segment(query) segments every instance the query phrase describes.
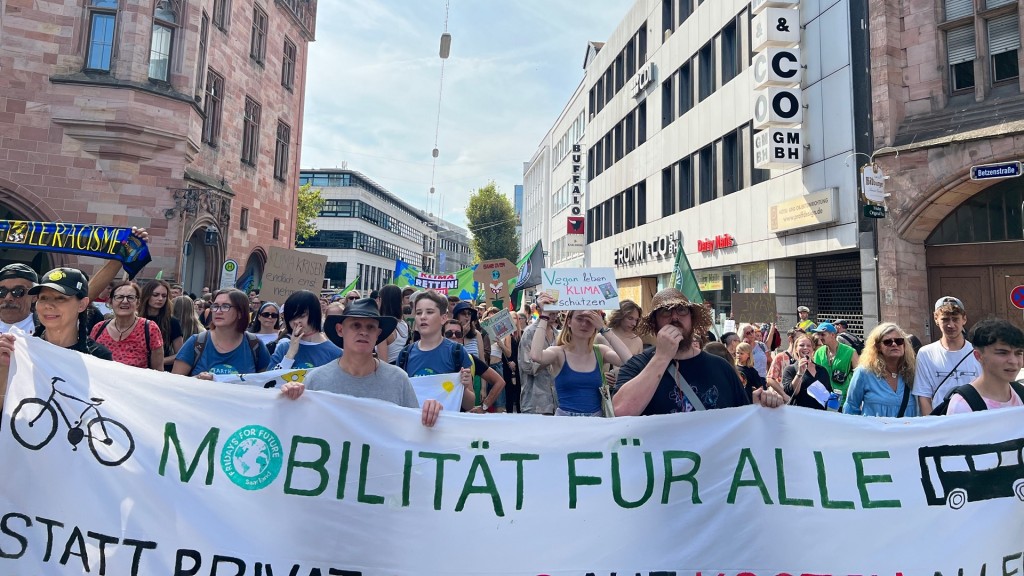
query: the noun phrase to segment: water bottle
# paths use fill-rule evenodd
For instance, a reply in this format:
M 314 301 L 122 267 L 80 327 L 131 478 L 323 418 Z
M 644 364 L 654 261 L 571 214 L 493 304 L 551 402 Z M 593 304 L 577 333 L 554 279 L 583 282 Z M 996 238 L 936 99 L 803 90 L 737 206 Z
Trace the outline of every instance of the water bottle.
M 840 407 L 840 401 L 841 393 L 837 391 L 833 391 L 829 396 L 826 405 L 826 409 L 829 411 L 839 411 Z

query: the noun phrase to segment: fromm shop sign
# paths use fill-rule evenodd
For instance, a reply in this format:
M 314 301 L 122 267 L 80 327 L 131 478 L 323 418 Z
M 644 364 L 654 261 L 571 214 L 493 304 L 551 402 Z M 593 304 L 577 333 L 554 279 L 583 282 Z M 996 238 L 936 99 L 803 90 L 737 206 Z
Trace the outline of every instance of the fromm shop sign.
M 710 238 L 697 241 L 697 248 L 699 252 L 712 252 L 717 249 L 723 249 L 733 247 L 735 244 L 735 240 L 730 234 L 716 235 L 713 239 Z

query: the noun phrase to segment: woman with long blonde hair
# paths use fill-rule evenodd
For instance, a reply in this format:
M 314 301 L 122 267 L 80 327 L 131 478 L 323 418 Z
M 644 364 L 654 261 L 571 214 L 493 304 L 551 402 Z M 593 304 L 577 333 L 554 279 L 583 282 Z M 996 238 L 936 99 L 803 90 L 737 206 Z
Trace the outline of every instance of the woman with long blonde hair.
M 748 342 L 742 342 L 737 345 L 735 357 L 735 365 L 739 374 L 741 382 L 749 400 L 752 401 L 753 395 L 753 391 L 757 389 L 764 389 L 766 385 L 766 380 L 759 374 L 754 365 L 753 348 Z
M 192 298 L 186 295 L 182 295 L 174 299 L 171 304 L 172 312 L 172 317 L 178 320 L 181 327 L 183 339 L 187 339 L 192 336 L 206 331 L 198 315 L 195 302 Z
M 909 417 L 920 415 L 916 400 L 911 396 L 915 375 L 916 358 L 907 336 L 896 323 L 882 323 L 874 328 L 867 337 L 858 365 L 853 374 L 843 409 L 843 413 L 868 416 Z

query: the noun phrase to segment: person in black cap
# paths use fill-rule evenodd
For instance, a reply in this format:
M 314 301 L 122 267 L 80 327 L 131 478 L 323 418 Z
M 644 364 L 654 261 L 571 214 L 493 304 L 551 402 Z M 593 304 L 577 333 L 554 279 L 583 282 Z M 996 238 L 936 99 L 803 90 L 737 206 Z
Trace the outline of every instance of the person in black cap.
M 13 326 L 28 334 L 34 333 L 35 325 L 31 308 L 34 298 L 29 295 L 29 291 L 38 283 L 38 276 L 34 270 L 25 264 L 21 263 L 12 263 L 0 269 L 0 333 L 6 333 L 11 331 Z
M 290 382 L 282 386 L 282 394 L 291 399 L 298 399 L 305 390 L 324 391 L 366 398 L 376 398 L 408 408 L 420 408 L 419 402 L 408 376 L 404 370 L 373 357 L 375 346 L 383 341 L 395 330 L 398 320 L 393 317 L 380 315 L 375 301 L 371 298 L 363 298 L 349 303 L 342 314 L 328 316 L 325 322 L 324 330 L 329 339 L 344 351 L 340 359 L 316 368 L 306 374 L 304 382 Z M 429 399 L 423 403 L 421 414 L 422 425 L 433 427 L 443 407 L 437 400 Z

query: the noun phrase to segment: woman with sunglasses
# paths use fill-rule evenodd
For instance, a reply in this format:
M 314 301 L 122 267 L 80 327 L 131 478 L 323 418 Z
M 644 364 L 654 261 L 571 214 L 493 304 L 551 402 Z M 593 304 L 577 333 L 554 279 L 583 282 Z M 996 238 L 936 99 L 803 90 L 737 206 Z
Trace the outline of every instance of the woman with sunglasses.
M 112 308 L 113 318 L 102 322 L 93 327 L 91 338 L 111 351 L 114 361 L 131 366 L 156 370 L 164 370 L 163 347 L 162 335 L 156 323 L 139 317 L 137 303 L 141 296 L 141 291 L 134 282 L 122 282 L 114 287 L 109 302 Z
M 267 346 L 269 351 L 273 354 L 273 344 L 277 342 L 281 337 L 281 330 L 282 324 L 280 318 L 280 308 L 276 303 L 267 301 L 262 303 L 259 307 L 257 313 L 253 315 L 253 319 L 248 328 L 249 332 L 255 334 L 257 338 Z
M 322 330 L 323 317 L 321 313 L 319 297 L 309 291 L 302 290 L 291 294 L 286 300 L 283 309 L 284 321 L 290 337 L 279 340 L 271 360 L 271 366 L 275 369 L 309 369 L 327 364 L 341 357 L 342 351 L 339 347 L 329 340 Z
M 843 409 L 843 413 L 868 416 L 909 417 L 920 415 L 916 399 L 911 396 L 915 374 L 916 361 L 914 352 L 901 328 L 893 323 L 882 323 L 874 328 L 867 337 L 857 368 L 854 370 Z
M 496 405 L 506 384 L 502 376 L 475 354 L 469 354 L 473 362 L 474 386 L 478 378 L 480 383 L 480 390 L 474 390 L 474 396 L 477 401 L 474 406 L 463 405 L 463 411 L 475 413 L 484 413 L 498 411 L 504 411 L 504 406 L 499 409 Z M 465 334 L 461 323 L 455 319 L 450 319 L 445 322 L 443 333 L 444 337 L 465 347 Z
M 173 366 L 176 353 L 181 349 L 183 341 L 183 334 L 180 323 L 173 317 L 169 300 L 170 286 L 166 281 L 153 279 L 143 287 L 138 305 L 138 315 L 156 323 L 160 329 L 164 345 L 164 366 L 167 371 Z
M 212 315 L 211 329 L 207 332 L 192 337 L 185 342 L 174 362 L 173 373 L 192 376 L 205 380 L 213 380 L 215 375 L 236 374 L 247 374 L 265 371 L 270 363 L 270 356 L 264 344 L 258 338 L 246 332 L 249 321 L 249 299 L 245 293 L 237 289 L 224 289 L 215 293 L 211 307 Z
M 556 344 L 545 349 L 538 345 L 530 345 L 529 358 L 540 367 L 549 366 L 554 377 L 559 404 L 555 412 L 555 416 L 602 416 L 601 391 L 605 377 L 602 371 L 602 364 L 607 363 L 617 367 L 632 356 L 625 344 L 609 329 L 605 327 L 599 312 L 592 310 L 570 310 L 567 315 Z M 556 302 L 548 293 L 541 293 L 536 303 L 540 312 L 538 329 L 544 329 L 550 318 L 543 308 Z M 599 329 L 607 344 L 597 342 Z

